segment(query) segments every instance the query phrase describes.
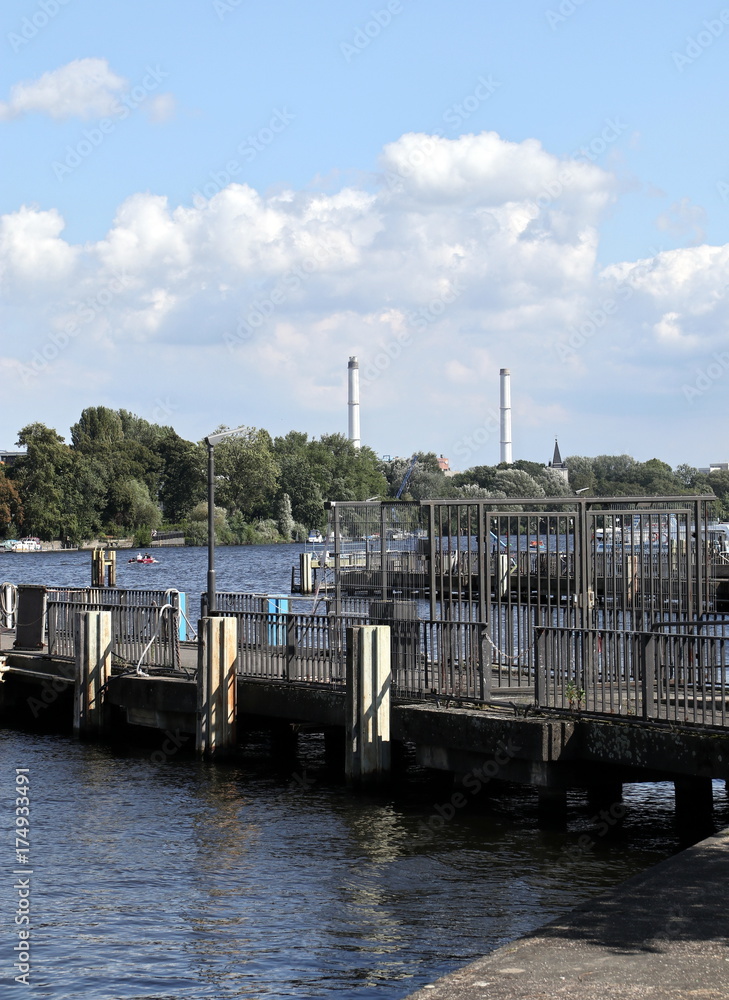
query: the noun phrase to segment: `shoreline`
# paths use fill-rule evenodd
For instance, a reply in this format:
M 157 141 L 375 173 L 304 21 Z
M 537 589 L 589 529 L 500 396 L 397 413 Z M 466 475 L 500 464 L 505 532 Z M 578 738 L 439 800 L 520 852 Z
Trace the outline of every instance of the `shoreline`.
M 729 827 L 659 863 L 545 925 L 407 996 L 406 1000 L 547 1000 L 557 997 L 579 1000 L 633 1000 L 650 997 L 665 1000 L 682 1000 L 689 995 L 718 1000 L 729 999 L 729 911 L 726 906 L 726 888 L 729 883 Z

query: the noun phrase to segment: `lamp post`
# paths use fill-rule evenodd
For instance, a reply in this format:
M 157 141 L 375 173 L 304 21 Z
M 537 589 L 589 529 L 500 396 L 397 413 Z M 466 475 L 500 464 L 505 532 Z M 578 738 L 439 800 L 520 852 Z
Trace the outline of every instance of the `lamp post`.
M 246 426 L 242 426 L 235 429 L 209 435 L 204 439 L 208 449 L 208 465 L 207 470 L 208 484 L 208 550 L 207 593 L 207 616 L 214 616 L 217 610 L 216 593 L 215 560 L 215 538 L 214 495 L 215 489 L 214 448 L 219 442 L 244 430 Z

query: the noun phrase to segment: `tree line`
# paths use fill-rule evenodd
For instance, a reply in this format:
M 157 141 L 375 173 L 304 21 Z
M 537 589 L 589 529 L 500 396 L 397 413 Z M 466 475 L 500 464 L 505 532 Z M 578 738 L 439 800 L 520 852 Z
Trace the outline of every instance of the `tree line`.
M 718 498 L 717 516 L 729 518 L 729 471 L 704 475 L 686 464 L 672 468 L 658 459 L 640 463 L 626 455 L 568 458 L 569 484 L 552 469 L 535 462 L 517 461 L 511 465 L 479 466 L 446 477 L 433 452 L 417 452 L 415 464 L 411 459 L 380 460 L 368 446 L 356 449 L 343 434 L 322 435 L 318 440 L 296 430 L 275 439 L 266 430 L 250 427 L 215 446 L 216 537 L 223 545 L 302 540 L 310 530 L 325 527 L 324 500 L 349 501 L 395 497 L 409 471 L 404 500 L 567 497 L 582 489 L 592 496 L 657 495 L 714 492 Z M 204 544 L 207 539 L 207 450 L 204 442 L 186 441 L 172 427 L 153 424 L 127 411 L 100 406 L 87 408 L 70 430 L 70 444 L 56 430 L 35 422 L 20 430 L 17 443 L 26 453 L 7 469 L 0 465 L 0 537 L 28 535 L 75 544 L 92 538 L 134 536 L 139 545 L 148 545 L 154 530 L 183 530 L 189 544 Z

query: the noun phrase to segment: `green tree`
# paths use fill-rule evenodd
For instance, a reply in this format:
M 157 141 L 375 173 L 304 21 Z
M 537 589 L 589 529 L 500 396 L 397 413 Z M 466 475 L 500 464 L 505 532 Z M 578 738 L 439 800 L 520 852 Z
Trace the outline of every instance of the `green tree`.
M 278 491 L 279 465 L 272 451 L 272 441 L 267 431 L 247 427 L 240 435 L 223 440 L 215 449 L 216 497 L 230 514 L 240 512 L 247 521 L 269 517 L 275 514 L 275 498 Z M 221 427 L 216 433 L 227 428 Z
M 290 498 L 287 493 L 283 493 L 280 499 L 279 503 L 277 527 L 280 534 L 285 541 L 290 541 L 294 528 L 294 519 L 292 515 L 292 506 Z
M 155 447 L 155 452 L 161 464 L 159 479 L 158 499 L 162 507 L 165 519 L 171 523 L 179 523 L 187 517 L 194 506 L 205 498 L 207 478 L 206 467 L 206 448 L 201 444 L 195 444 L 181 438 L 174 431 L 170 430 L 159 439 Z
M 15 485 L 5 474 L 4 468 L 0 466 L 0 532 L 5 536 L 11 525 L 22 528 L 23 520 L 23 508 L 21 500 Z
M 71 427 L 71 443 L 76 450 L 89 454 L 112 448 L 124 439 L 123 425 L 119 414 L 115 411 L 103 406 L 84 408 L 78 422 Z

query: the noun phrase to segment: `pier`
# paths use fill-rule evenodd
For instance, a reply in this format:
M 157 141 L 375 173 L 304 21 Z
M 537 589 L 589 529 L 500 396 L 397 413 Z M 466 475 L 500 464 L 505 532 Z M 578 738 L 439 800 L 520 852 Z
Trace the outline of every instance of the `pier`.
M 707 529 L 709 497 L 580 501 L 525 501 L 505 511 L 503 502 L 331 504 L 329 538 L 319 559 L 323 568 L 331 561 L 326 587 L 306 600 L 289 595 L 217 594 L 216 614 L 194 622 L 204 641 L 193 635 L 183 596 L 174 591 L 125 591 L 118 588 L 19 588 L 14 631 L 6 631 L 0 658 L 0 696 L 5 717 L 39 725 L 76 719 L 91 677 L 102 677 L 89 699 L 93 722 L 76 726 L 83 737 L 142 730 L 193 735 L 199 753 L 212 757 L 234 752 L 241 732 L 268 727 L 292 742 L 301 729 L 321 731 L 353 785 L 392 781 L 399 743 L 413 746 L 418 764 L 452 775 L 454 812 L 473 791 L 495 781 L 534 786 L 544 825 L 564 823 L 568 789 L 585 788 L 596 803 L 620 803 L 625 782 L 673 781 L 679 823 L 700 833 L 711 832 L 712 780 L 729 780 L 729 618 L 717 609 L 722 585 Z M 79 635 L 108 635 L 106 648 L 80 643 Z

